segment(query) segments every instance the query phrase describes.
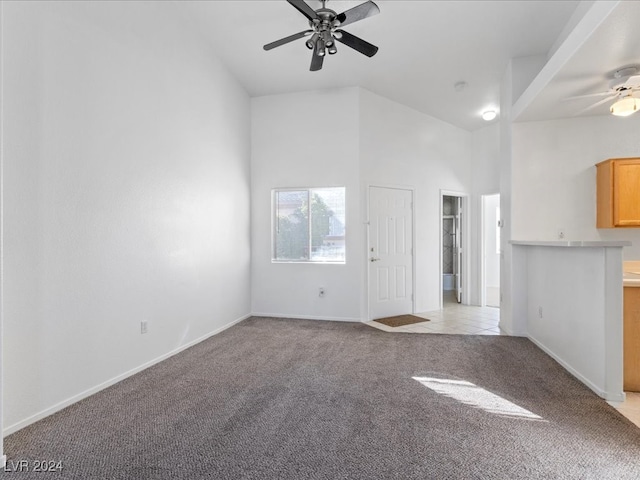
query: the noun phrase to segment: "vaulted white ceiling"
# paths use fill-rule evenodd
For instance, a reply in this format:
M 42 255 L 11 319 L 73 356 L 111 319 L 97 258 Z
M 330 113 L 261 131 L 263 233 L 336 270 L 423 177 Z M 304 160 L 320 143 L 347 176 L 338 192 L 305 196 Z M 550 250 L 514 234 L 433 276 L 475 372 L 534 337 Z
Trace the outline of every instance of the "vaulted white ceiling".
M 309 72 L 311 54 L 302 39 L 266 52 L 262 45 L 309 28 L 306 18 L 284 0 L 178 2 L 179 7 L 210 42 L 222 60 L 252 96 L 257 96 L 322 88 L 359 86 L 469 131 L 487 125 L 479 116 L 486 109 L 499 107 L 500 82 L 510 58 L 534 55 L 547 55 L 578 5 L 579 1 L 463 1 L 377 0 L 381 14 L 348 26 L 344 29 L 378 46 L 377 56 L 368 58 L 342 44 L 338 44 L 338 54 L 326 58 L 322 71 Z M 364 1 L 330 0 L 326 5 L 339 13 Z M 465 81 L 468 86 L 461 92 L 455 92 L 454 83 Z M 319 0 L 307 0 L 314 10 L 322 6 Z
M 576 37 L 582 39 L 574 48 L 570 48 L 556 59 L 561 62 L 547 77 L 545 86 L 535 95 L 518 116 L 518 121 L 528 121 L 596 115 L 610 115 L 609 109 L 614 100 L 609 100 L 593 108 L 601 99 L 606 101 L 607 97 L 595 97 L 571 98 L 602 92 L 610 91 L 610 85 L 616 71 L 625 67 L 637 67 L 640 75 L 640 29 L 637 24 L 640 19 L 640 1 L 610 2 L 601 2 L 596 8 L 587 14 L 591 19 L 585 19 L 575 33 Z M 547 70 L 553 70 L 548 64 L 541 74 L 541 80 Z M 571 47 L 571 40 L 567 46 Z
M 262 45 L 309 28 L 306 18 L 284 0 L 176 1 L 180 13 L 211 45 L 218 55 L 251 96 L 350 86 L 359 86 L 471 132 L 488 124 L 479 118 L 483 110 L 498 108 L 501 80 L 509 59 L 536 56 L 544 62 L 554 55 L 573 30 L 581 41 L 565 50 L 552 69 L 545 72 L 544 84 L 518 113 L 519 121 L 609 114 L 610 102 L 588 109 L 600 98 L 566 101 L 567 97 L 605 91 L 615 71 L 624 66 L 640 66 L 640 29 L 636 27 L 640 14 L 640 1 L 588 0 L 546 1 L 376 0 L 381 10 L 380 14 L 348 26 L 344 29 L 378 46 L 380 51 L 370 59 L 339 43 L 337 54 L 326 58 L 321 72 L 309 72 L 311 54 L 302 39 L 265 52 Z M 365 1 L 329 0 L 326 5 L 339 13 Z M 587 32 L 580 21 L 586 12 L 596 10 L 603 15 Z M 321 8 L 320 0 L 306 0 L 313 9 Z M 468 85 L 458 93 L 453 86 L 462 80 Z

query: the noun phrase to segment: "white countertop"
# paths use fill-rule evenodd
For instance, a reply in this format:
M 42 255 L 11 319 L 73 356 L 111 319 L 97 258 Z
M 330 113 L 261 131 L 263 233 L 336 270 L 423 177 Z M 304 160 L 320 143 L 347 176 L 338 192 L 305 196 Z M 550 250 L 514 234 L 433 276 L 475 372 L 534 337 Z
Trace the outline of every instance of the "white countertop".
M 623 287 L 640 287 L 640 271 L 623 271 Z
M 590 241 L 570 240 L 546 241 L 536 241 L 512 240 L 508 242 L 513 245 L 532 246 L 563 247 L 581 248 L 588 247 L 592 248 L 597 247 L 601 248 L 616 247 L 623 247 L 632 245 L 631 241 L 596 241 L 588 240 Z
M 568 240 L 546 241 L 538 241 L 512 240 L 508 242 L 515 246 L 552 247 L 579 248 L 603 248 L 631 246 L 631 241 L 588 241 Z M 623 287 L 640 287 L 640 261 L 635 262 L 624 262 L 623 283 Z

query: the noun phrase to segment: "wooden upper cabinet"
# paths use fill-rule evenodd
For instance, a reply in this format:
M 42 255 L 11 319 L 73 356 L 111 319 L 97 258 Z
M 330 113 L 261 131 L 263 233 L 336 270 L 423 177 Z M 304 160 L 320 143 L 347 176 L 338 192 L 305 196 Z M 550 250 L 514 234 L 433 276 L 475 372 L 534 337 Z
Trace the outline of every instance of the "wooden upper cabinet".
M 596 224 L 597 228 L 610 228 L 631 227 L 640 228 L 640 158 L 623 158 L 619 159 L 610 159 L 597 164 L 597 219 Z

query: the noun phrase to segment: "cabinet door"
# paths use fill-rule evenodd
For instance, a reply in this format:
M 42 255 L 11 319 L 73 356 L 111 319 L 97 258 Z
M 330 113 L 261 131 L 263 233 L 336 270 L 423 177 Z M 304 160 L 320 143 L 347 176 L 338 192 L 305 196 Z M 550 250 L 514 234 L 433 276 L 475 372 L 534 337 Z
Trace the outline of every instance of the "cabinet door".
M 613 210 L 614 224 L 617 226 L 640 226 L 640 159 L 635 160 L 626 160 L 623 162 L 616 161 L 614 165 L 614 186 L 613 190 L 614 194 Z
M 625 391 L 640 392 L 640 287 L 624 287 L 624 308 L 623 312 L 624 324 L 623 336 L 624 380 L 624 385 L 623 387 Z

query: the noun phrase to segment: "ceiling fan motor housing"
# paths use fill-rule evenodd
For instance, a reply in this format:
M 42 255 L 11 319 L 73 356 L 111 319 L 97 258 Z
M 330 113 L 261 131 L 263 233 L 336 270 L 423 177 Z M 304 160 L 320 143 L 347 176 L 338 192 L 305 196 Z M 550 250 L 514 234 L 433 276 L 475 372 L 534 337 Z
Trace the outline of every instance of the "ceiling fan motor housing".
M 639 69 L 636 67 L 627 67 L 614 72 L 613 79 L 610 83 L 610 89 L 618 91 L 623 91 L 640 87 L 640 75 L 637 75 Z
M 337 49 L 335 45 L 334 37 L 336 28 L 341 24 L 337 18 L 338 14 L 332 9 L 322 8 L 315 11 L 318 18 L 309 21 L 310 27 L 314 30 L 314 34 L 306 43 L 307 47 L 313 50 L 316 55 L 321 56 L 325 56 L 325 48 L 331 54 L 337 53 Z
M 320 33 L 321 35 L 325 32 L 332 34 L 341 23 L 337 20 L 337 13 L 332 10 L 323 8 L 316 11 L 318 18 L 309 22 L 312 29 L 316 32 Z

